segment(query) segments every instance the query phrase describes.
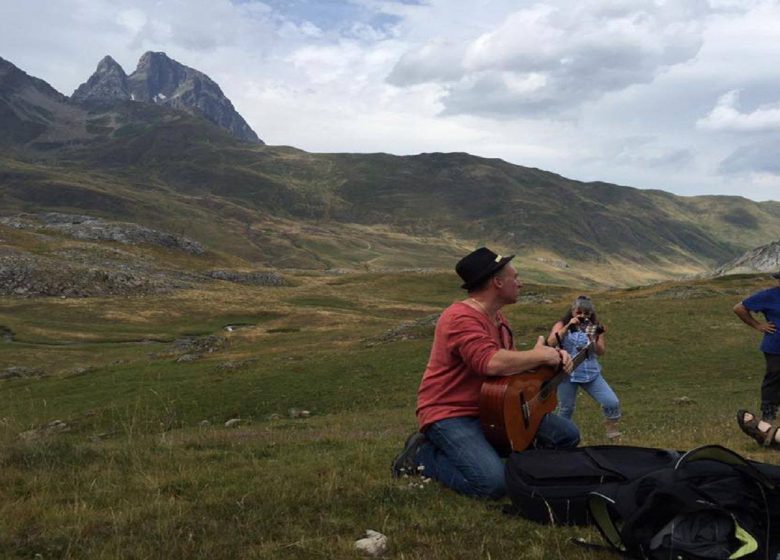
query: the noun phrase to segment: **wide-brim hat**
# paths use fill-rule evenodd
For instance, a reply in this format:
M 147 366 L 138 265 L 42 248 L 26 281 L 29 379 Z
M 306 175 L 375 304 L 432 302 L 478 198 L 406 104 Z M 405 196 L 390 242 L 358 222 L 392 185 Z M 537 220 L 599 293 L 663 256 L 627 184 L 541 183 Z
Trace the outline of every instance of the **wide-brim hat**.
M 457 263 L 455 269 L 457 273 L 464 282 L 460 287 L 469 291 L 502 269 L 507 263 L 513 259 L 515 255 L 503 256 L 496 253 L 485 247 L 480 247 L 464 257 Z

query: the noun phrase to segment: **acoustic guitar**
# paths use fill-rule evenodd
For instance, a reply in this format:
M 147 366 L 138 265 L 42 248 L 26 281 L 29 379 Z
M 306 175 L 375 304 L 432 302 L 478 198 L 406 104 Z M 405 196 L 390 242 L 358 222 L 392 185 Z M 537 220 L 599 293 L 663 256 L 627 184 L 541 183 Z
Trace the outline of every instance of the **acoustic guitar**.
M 523 451 L 531 445 L 544 415 L 553 411 L 557 405 L 557 386 L 568 376 L 566 372 L 551 366 L 541 366 L 534 369 L 512 375 L 491 377 L 482 383 L 480 397 L 480 421 L 486 438 L 500 453 L 505 455 L 512 451 Z M 585 331 L 588 335 L 588 344 L 573 357 L 573 369 L 579 366 L 587 357 L 588 352 L 595 344 L 596 325 L 589 325 Z

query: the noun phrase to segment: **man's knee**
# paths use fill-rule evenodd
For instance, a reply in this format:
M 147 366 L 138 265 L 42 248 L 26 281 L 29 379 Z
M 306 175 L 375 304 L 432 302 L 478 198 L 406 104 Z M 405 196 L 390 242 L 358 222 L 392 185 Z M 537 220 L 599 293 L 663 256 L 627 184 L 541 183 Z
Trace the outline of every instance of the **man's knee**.
M 502 499 L 506 494 L 506 485 L 503 472 L 500 477 L 493 477 L 482 481 L 478 484 L 474 486 L 474 497 L 485 499 Z

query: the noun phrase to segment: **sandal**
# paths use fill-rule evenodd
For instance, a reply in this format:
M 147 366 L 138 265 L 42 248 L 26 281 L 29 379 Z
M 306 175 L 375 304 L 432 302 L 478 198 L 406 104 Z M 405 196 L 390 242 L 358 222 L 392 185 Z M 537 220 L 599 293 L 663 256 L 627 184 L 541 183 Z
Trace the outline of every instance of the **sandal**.
M 762 446 L 780 449 L 780 442 L 776 441 L 775 437 L 780 427 L 776 424 L 759 419 L 756 415 L 749 411 L 741 409 L 737 413 L 737 422 L 740 428 L 744 433 L 752 438 Z M 770 426 L 766 431 L 762 431 L 759 427 L 759 423 L 763 421 Z M 750 420 L 745 420 L 746 413 L 751 416 Z

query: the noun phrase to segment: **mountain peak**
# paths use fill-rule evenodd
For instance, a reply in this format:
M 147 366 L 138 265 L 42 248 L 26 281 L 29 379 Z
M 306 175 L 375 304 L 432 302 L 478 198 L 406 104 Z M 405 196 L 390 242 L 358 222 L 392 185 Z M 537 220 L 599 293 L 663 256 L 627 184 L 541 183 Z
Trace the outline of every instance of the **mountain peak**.
M 147 65 L 151 63 L 163 61 L 167 62 L 171 62 L 180 65 L 179 63 L 169 57 L 165 52 L 159 51 L 147 51 L 139 58 L 138 66 Z
M 122 68 L 110 55 L 106 55 L 98 64 L 96 72 L 101 73 L 118 73 L 125 74 Z
M 201 117 L 226 130 L 241 140 L 254 143 L 263 143 L 237 111 L 215 82 L 204 73 L 186 66 L 171 58 L 164 52 L 147 51 L 140 58 L 134 72 L 127 76 L 121 66 L 108 54 L 100 61 L 94 74 L 73 93 L 72 100 L 81 103 L 97 102 L 132 101 L 166 106 Z
M 112 57 L 107 55 L 99 63 L 96 70 L 87 82 L 80 85 L 71 96 L 73 100 L 79 102 L 111 102 L 117 100 L 129 100 L 130 96 L 127 76 L 123 69 Z

